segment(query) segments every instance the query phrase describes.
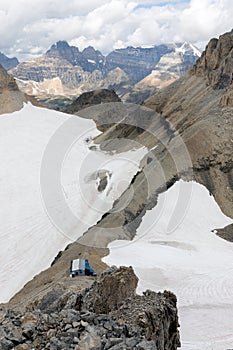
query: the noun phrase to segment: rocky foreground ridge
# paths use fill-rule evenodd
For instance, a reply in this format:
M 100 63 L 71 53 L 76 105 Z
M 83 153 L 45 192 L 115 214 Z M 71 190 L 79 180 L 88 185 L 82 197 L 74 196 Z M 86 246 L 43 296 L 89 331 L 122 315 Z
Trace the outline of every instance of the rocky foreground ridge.
M 179 326 L 176 305 L 176 296 L 169 292 L 159 293 L 147 291 L 141 296 L 135 294 L 138 280 L 131 267 L 120 267 L 119 269 L 112 267 L 104 272 L 90 287 L 80 292 L 66 291 L 61 288 L 52 290 L 41 299 L 26 306 L 26 310 L 11 310 L 4 307 L 0 308 L 0 349 L 5 350 L 50 349 L 54 350 L 61 349 L 92 350 L 103 349 L 121 350 L 125 349 L 132 350 L 176 350 L 180 345 L 178 328 Z

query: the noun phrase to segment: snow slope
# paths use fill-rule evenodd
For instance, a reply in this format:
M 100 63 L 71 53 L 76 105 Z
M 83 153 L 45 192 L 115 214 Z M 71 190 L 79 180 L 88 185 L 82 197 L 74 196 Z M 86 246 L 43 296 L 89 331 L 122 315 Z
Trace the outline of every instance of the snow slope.
M 209 194 L 206 188 L 196 183 L 180 181 L 166 192 L 159 196 L 158 205 L 144 216 L 135 238 L 132 242 L 122 241 L 115 241 L 110 244 L 110 255 L 103 259 L 108 265 L 132 265 L 139 278 L 138 290 L 141 292 L 146 289 L 151 289 L 155 291 L 169 289 L 177 295 L 181 328 L 182 350 L 206 350 L 210 349 L 221 350 L 232 348 L 233 338 L 233 325 L 232 321 L 233 309 L 233 244 L 225 241 L 216 236 L 211 230 L 229 225 L 233 221 L 223 214 L 213 198 Z M 184 213 L 183 219 L 171 233 L 168 229 L 170 220 L 174 211 L 179 193 L 192 193 L 187 209 Z
M 145 153 L 145 148 L 120 154 L 106 154 L 96 149 L 90 151 L 90 139 L 99 134 L 93 121 L 76 117 L 53 111 L 35 107 L 29 104 L 19 111 L 11 114 L 0 115 L 0 196 L 1 200 L 0 213 L 1 220 L 0 231 L 0 302 L 6 302 L 29 280 L 36 274 L 48 267 L 59 251 L 65 248 L 67 244 L 75 240 L 100 219 L 104 213 L 112 207 L 112 203 L 127 187 L 131 179 L 138 170 L 139 161 Z M 106 174 L 107 181 L 106 188 L 101 192 L 97 191 L 100 183 L 101 173 Z M 59 158 L 64 154 L 62 165 L 59 169 Z M 63 140 L 68 140 L 67 144 L 62 144 Z

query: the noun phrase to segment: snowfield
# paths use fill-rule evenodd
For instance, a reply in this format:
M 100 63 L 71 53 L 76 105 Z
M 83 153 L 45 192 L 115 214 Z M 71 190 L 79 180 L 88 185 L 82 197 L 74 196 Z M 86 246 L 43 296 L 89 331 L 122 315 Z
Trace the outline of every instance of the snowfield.
M 106 154 L 94 148 L 90 140 L 100 133 L 92 120 L 88 120 L 45 109 L 35 107 L 28 103 L 20 111 L 10 114 L 0 115 L 0 196 L 1 200 L 0 213 L 1 218 L 0 233 L 0 302 L 6 302 L 28 281 L 36 274 L 49 267 L 55 256 L 71 242 L 75 240 L 100 219 L 105 212 L 111 208 L 114 200 L 124 191 L 139 168 L 139 162 L 146 152 L 143 148 L 119 154 Z M 98 189 L 103 173 L 107 180 L 101 193 Z M 60 168 L 59 157 L 64 154 Z M 69 141 L 63 144 L 63 140 Z
M 214 199 L 203 185 L 192 182 L 179 181 L 166 192 L 160 195 L 157 206 L 146 213 L 138 230 L 135 238 L 132 242 L 124 241 L 116 241 L 109 244 L 110 254 L 102 260 L 110 265 L 132 265 L 139 279 L 138 293 L 148 288 L 157 291 L 170 290 L 177 295 L 181 337 L 182 343 L 182 350 L 224 350 L 232 348 L 233 340 L 233 325 L 232 321 L 233 309 L 233 243 L 225 241 L 214 234 L 211 230 L 224 227 L 233 221 L 223 214 Z M 173 232 L 169 232 L 168 228 L 181 188 L 192 195 L 182 221 L 176 227 Z

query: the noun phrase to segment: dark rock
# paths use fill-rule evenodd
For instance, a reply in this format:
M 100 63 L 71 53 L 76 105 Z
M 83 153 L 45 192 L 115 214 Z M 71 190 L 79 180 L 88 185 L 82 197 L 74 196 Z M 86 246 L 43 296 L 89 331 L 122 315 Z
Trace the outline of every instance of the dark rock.
M 52 337 L 50 340 L 50 350 L 53 350 L 62 349 L 62 344 L 56 337 Z
M 0 340 L 0 349 L 3 350 L 9 350 L 14 348 L 14 346 L 13 342 L 5 338 L 1 339 Z
M 27 327 L 24 327 L 22 334 L 25 338 L 30 339 L 34 338 L 33 337 L 34 331 L 35 330 L 34 327 L 29 326 L 25 326 Z
M 38 305 L 38 308 L 43 311 L 50 312 L 52 312 L 56 310 L 60 310 L 64 305 L 62 305 L 62 302 L 59 306 L 60 297 L 64 294 L 64 290 L 52 290 L 44 296 Z M 64 300 L 64 299 L 65 298 L 61 299 Z
M 75 100 L 73 102 L 68 108 L 64 110 L 64 112 L 73 114 L 85 108 L 95 105 L 103 103 L 116 102 L 121 102 L 120 98 L 118 96 L 114 90 L 102 89 L 98 90 L 97 90 L 86 92 L 81 95 Z
M 231 224 L 223 228 L 214 230 L 213 232 L 217 234 L 220 237 L 230 242 L 233 242 L 233 224 Z
M 71 324 L 66 324 L 65 328 L 63 329 L 67 330 L 73 327 L 72 326 Z
M 52 45 L 50 49 L 46 52 L 45 57 L 61 58 L 67 61 L 73 66 L 81 66 L 84 71 L 91 72 L 95 70 L 100 70 L 104 69 L 105 57 L 97 50 L 90 46 L 85 48 L 81 53 L 78 48 L 74 46 L 70 46 L 66 41 L 58 41 L 56 44 Z
M 144 340 L 140 342 L 136 347 L 136 349 L 141 350 L 155 350 L 157 349 L 156 345 L 154 341 L 146 341 Z

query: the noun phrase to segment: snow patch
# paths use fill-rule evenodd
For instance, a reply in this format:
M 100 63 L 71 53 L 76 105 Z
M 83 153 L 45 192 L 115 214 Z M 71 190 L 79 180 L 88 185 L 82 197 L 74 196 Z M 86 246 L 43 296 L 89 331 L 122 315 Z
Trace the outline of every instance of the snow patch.
M 199 51 L 197 47 L 190 43 L 184 42 L 186 43 L 183 43 L 181 47 L 175 49 L 176 52 L 178 53 L 182 53 L 183 55 L 188 54 L 192 54 L 198 57 L 202 56 L 201 55 L 201 52 Z
M 86 141 L 87 138 L 91 139 L 100 133 L 92 120 L 72 116 L 27 104 L 21 110 L 11 114 L 0 115 L 0 158 L 1 162 L 0 173 L 0 195 L 2 203 L 0 210 L 1 219 L 0 234 L 0 285 L 5 287 L 0 289 L 0 302 L 6 302 L 28 281 L 41 271 L 49 267 L 55 256 L 71 242 L 75 240 L 100 219 L 105 212 L 111 209 L 113 202 L 128 186 L 131 180 L 139 168 L 139 162 L 146 152 L 145 148 L 134 151 L 111 155 L 100 151 L 91 151 Z M 60 184 L 61 192 L 69 209 L 74 215 L 76 219 L 76 225 L 71 227 L 59 197 L 52 192 L 52 196 L 47 207 L 43 200 L 43 195 L 48 193 L 53 184 L 48 182 L 48 186 L 42 189 L 47 193 L 41 193 L 40 174 L 46 148 L 56 132 L 71 120 L 77 124 L 77 130 L 72 129 L 68 130 L 68 138 L 73 136 L 78 139 L 67 152 L 62 165 Z M 85 176 L 105 168 L 113 176 L 109 177 L 106 190 L 100 193 L 96 181 L 86 182 Z M 55 161 L 48 165 L 48 172 L 45 176 L 51 177 L 53 168 L 56 164 L 56 153 Z M 60 228 L 60 222 L 68 229 L 64 233 Z M 51 218 L 51 212 L 55 217 L 55 223 Z
M 96 61 L 92 60 L 93 59 L 88 59 L 88 62 L 94 64 L 96 64 Z
M 139 278 L 138 292 L 141 292 L 146 289 L 151 289 L 156 291 L 171 290 L 178 296 L 178 302 L 179 316 L 181 327 L 182 350 L 199 349 L 211 349 L 220 350 L 232 347 L 233 335 L 233 326 L 232 322 L 233 307 L 232 303 L 233 295 L 233 244 L 221 239 L 210 231 L 216 228 L 224 227 L 233 221 L 222 213 L 214 199 L 203 186 L 193 182 L 179 181 L 166 192 L 160 195 L 157 206 L 145 214 L 136 236 L 132 242 L 122 241 L 115 241 L 109 245 L 110 255 L 102 260 L 109 265 L 119 265 L 133 266 Z M 181 190 L 192 193 L 189 205 L 185 213 L 183 220 L 171 234 L 168 233 L 168 225 Z

